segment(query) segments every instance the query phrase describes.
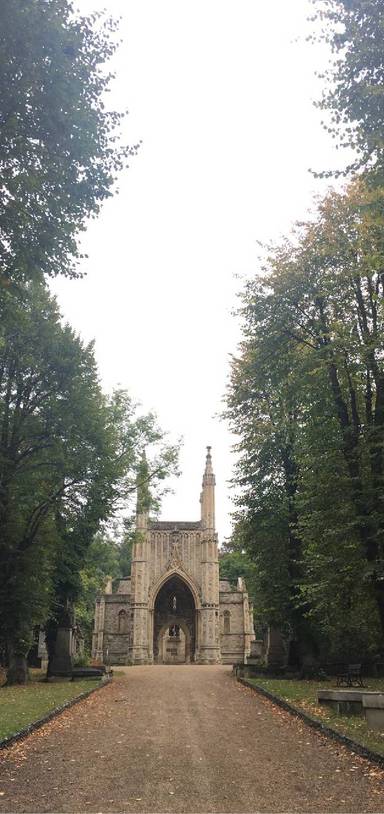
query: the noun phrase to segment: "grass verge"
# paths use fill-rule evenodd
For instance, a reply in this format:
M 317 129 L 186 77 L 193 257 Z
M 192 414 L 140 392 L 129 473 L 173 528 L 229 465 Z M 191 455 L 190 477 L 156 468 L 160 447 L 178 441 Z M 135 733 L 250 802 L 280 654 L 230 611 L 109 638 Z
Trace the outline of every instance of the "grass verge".
M 384 756 L 384 732 L 380 732 L 369 729 L 364 717 L 356 716 L 338 716 L 335 711 L 325 706 L 318 704 L 317 695 L 317 689 L 336 688 L 336 685 L 328 681 L 317 682 L 313 681 L 302 681 L 259 678 L 247 678 L 251 685 L 258 686 L 281 698 L 292 706 L 304 712 L 312 718 L 319 721 L 335 731 L 352 739 L 372 751 Z M 367 689 L 384 691 L 384 679 L 369 679 Z
M 87 679 L 83 680 L 48 683 L 32 681 L 24 686 L 0 687 L 0 740 L 14 734 L 30 724 L 38 720 L 51 711 L 84 692 L 99 685 L 100 679 Z

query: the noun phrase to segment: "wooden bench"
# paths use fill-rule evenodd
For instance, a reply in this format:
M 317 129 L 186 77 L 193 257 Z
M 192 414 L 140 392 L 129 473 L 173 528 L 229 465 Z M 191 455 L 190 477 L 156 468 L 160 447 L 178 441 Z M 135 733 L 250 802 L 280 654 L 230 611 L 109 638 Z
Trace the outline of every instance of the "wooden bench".
M 358 687 L 364 687 L 362 673 L 362 664 L 349 664 L 341 668 L 336 674 L 336 679 L 338 688 L 342 686 L 351 687 L 355 686 Z

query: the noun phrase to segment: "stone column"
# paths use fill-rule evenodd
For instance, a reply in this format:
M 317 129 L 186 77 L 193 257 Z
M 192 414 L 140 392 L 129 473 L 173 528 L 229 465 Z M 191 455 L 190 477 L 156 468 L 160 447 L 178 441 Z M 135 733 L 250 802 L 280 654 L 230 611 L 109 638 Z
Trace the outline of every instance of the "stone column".
M 215 532 L 215 478 L 212 467 L 211 448 L 207 446 L 207 453 L 205 471 L 203 477 L 201 500 L 201 519 L 203 531 L 203 536 L 201 548 L 201 576 L 202 604 L 199 621 L 199 649 L 198 658 L 200 663 L 210 664 L 221 663 L 219 619 L 219 572 L 217 536 Z
M 148 562 L 148 548 L 149 544 L 148 519 L 148 511 L 142 511 L 137 513 L 136 528 L 136 539 L 133 545 L 131 572 L 131 615 L 132 633 L 128 656 L 128 662 L 132 664 L 147 664 L 150 660 L 149 654 L 148 631 L 149 626 L 148 613 L 148 591 L 149 587 Z
M 251 626 L 250 607 L 249 602 L 248 595 L 244 581 L 242 579 L 243 599 L 243 618 L 244 640 L 244 663 L 246 663 L 251 651 L 252 628 Z

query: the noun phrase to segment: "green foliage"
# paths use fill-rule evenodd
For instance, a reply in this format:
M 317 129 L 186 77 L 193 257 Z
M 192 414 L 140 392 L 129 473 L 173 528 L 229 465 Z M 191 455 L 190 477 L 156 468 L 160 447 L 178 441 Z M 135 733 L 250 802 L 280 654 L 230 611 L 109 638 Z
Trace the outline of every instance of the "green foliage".
M 105 102 L 111 75 L 104 69 L 116 49 L 114 38 L 116 23 L 103 15 L 93 15 L 88 18 L 76 16 L 69 0 L 2 0 L 0 11 L 0 170 L 2 181 L 2 193 L 0 207 L 0 261 L 2 286 L 38 279 L 43 275 L 76 275 L 76 260 L 80 257 L 77 239 L 88 217 L 97 214 L 102 201 L 110 195 L 117 174 L 126 164 L 127 156 L 137 150 L 119 145 L 118 128 L 122 114 L 107 109 Z
M 331 66 L 324 78 L 328 81 L 319 107 L 331 111 L 332 119 L 330 131 L 340 144 L 353 147 L 357 154 L 357 160 L 346 171 L 362 167 L 374 169 L 374 177 L 382 183 L 384 178 L 384 11 L 382 0 L 313 0 L 316 9 L 315 20 L 321 24 L 321 36 L 330 46 L 333 53 Z
M 90 653 L 96 597 L 104 589 L 107 575 L 117 579 L 121 574 L 119 559 L 120 549 L 116 542 L 108 535 L 98 532 L 94 537 L 85 554 L 80 576 L 81 583 L 76 604 L 76 620 L 84 637 L 86 653 Z
M 26 287 L 22 301 L 7 295 L 2 327 L 3 339 L 0 349 L 0 639 L 7 646 L 9 655 L 24 657 L 29 649 L 33 627 L 48 621 L 49 641 L 52 646 L 58 621 L 72 614 L 73 603 L 79 599 L 78 613 L 89 643 L 95 596 L 107 575 L 121 576 L 120 557 L 127 569 L 129 554 L 129 534 L 124 540 L 121 552 L 116 542 L 96 535 L 102 525 L 123 509 L 131 513 L 136 493 L 137 478 L 142 476 L 143 450 L 148 449 L 146 468 L 146 490 L 149 482 L 157 500 L 164 493 L 166 476 L 177 471 L 178 445 L 169 445 L 153 414 L 141 415 L 138 406 L 125 391 L 116 391 L 111 398 L 105 398 L 100 390 L 92 345 L 85 346 L 68 326 L 63 326 L 55 302 L 39 283 Z
M 129 529 L 125 528 L 122 540 L 119 544 L 118 554 L 119 552 L 119 561 L 120 577 L 126 577 L 130 576 L 131 570 L 132 550 L 135 534 L 134 528 Z
M 73 666 L 76 667 L 88 667 L 90 663 L 89 655 L 86 653 L 82 653 L 84 654 L 77 655 L 73 660 Z
M 159 428 L 153 412 L 146 415 L 138 414 L 138 405 L 125 390 L 117 390 L 105 401 L 106 434 L 98 450 L 98 468 L 89 480 L 89 490 L 81 502 L 63 504 L 57 521 L 60 528 L 61 542 L 55 577 L 55 593 L 58 600 L 58 617 L 68 601 L 74 603 L 83 591 L 80 575 L 88 550 L 100 525 L 121 512 L 131 512 L 136 498 L 137 480 L 141 477 L 144 451 L 148 449 L 148 461 L 146 458 L 145 481 L 147 490 L 149 482 L 155 496 L 159 499 L 166 489 L 163 485 L 167 474 L 177 473 L 178 445 L 167 444 L 164 432 Z M 112 562 L 112 572 L 110 576 L 115 576 Z M 92 547 L 91 556 L 96 553 Z
M 133 538 L 134 534 L 133 519 L 124 522 L 122 533 L 117 524 L 113 525 L 110 531 L 100 531 L 96 533 L 85 554 L 80 574 L 81 585 L 75 603 L 76 620 L 84 637 L 86 652 L 90 653 L 91 648 L 96 596 L 104 591 L 107 577 L 111 577 L 114 581 L 130 575 Z
M 109 463 L 112 451 L 105 402 L 99 388 L 92 346 L 84 346 L 67 326 L 63 327 L 54 301 L 42 286 L 32 285 L 25 292 L 23 301 L 9 300 L 2 324 L 3 340 L 0 352 L 0 636 L 22 652 L 27 652 L 30 641 L 30 630 L 45 619 L 52 596 L 52 579 L 59 559 L 63 567 L 61 579 L 68 582 L 68 573 L 78 567 L 81 533 L 75 548 L 69 551 L 68 537 L 63 534 L 63 520 L 80 516 L 82 534 L 90 520 L 89 511 L 95 492 L 100 501 L 102 483 L 105 491 L 101 516 L 106 517 L 111 504 Z
M 233 360 L 226 412 L 239 439 L 235 483 L 238 487 L 236 536 L 255 564 L 258 609 L 268 623 L 285 625 L 292 638 L 316 653 L 326 648 L 334 651 L 367 654 L 379 646 L 384 624 L 383 542 L 384 526 L 383 480 L 384 420 L 383 314 L 384 310 L 382 190 L 369 191 L 359 180 L 344 194 L 331 193 L 320 204 L 315 220 L 298 226 L 292 240 L 268 249 L 260 275 L 246 285 L 242 300 L 243 338 L 238 358 Z
M 228 579 L 231 585 L 236 589 L 238 577 L 244 578 L 249 597 L 252 604 L 256 601 L 255 584 L 255 565 L 243 551 L 234 549 L 219 554 L 219 567 L 220 579 Z

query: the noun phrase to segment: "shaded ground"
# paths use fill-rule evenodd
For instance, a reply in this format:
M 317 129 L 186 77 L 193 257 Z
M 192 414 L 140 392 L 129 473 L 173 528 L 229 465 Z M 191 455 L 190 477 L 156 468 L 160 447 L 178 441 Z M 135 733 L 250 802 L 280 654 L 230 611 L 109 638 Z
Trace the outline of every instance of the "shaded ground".
M 384 772 L 319 734 L 234 681 L 229 667 L 183 666 L 130 667 L 111 684 L 67 712 L 0 756 L 0 812 L 232 812 L 384 812 Z

